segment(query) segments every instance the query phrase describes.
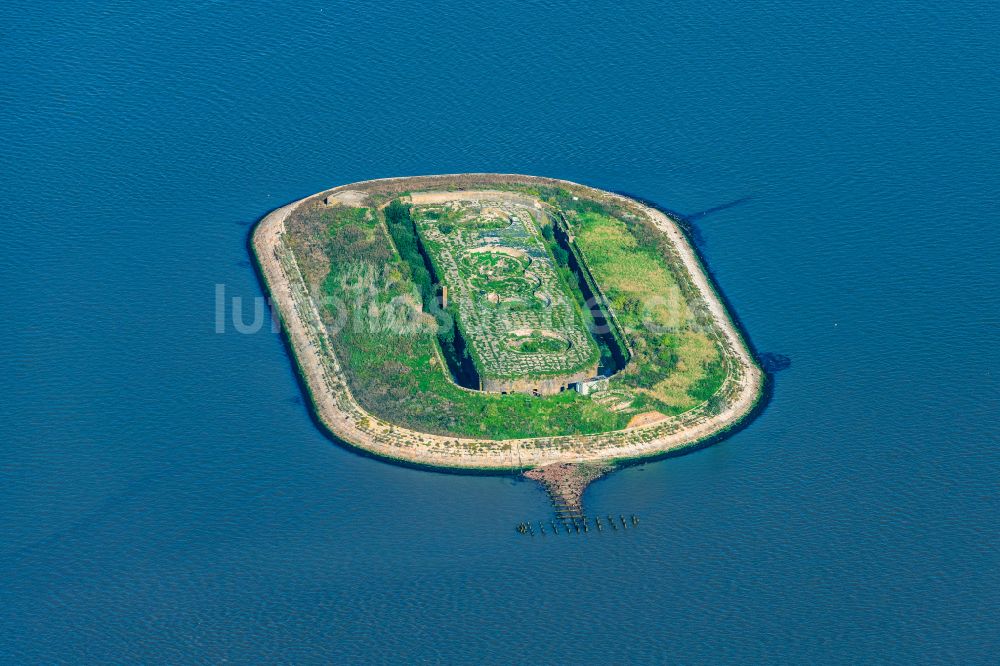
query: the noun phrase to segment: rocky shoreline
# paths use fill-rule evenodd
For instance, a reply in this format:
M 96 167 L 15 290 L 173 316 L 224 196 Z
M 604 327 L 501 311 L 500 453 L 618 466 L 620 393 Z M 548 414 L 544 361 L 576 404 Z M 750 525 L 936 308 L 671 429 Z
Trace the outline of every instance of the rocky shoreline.
M 534 468 L 524 473 L 525 477 L 540 483 L 547 491 L 560 518 L 576 518 L 583 515 L 582 496 L 588 485 L 613 470 L 613 465 L 598 463 L 555 463 Z

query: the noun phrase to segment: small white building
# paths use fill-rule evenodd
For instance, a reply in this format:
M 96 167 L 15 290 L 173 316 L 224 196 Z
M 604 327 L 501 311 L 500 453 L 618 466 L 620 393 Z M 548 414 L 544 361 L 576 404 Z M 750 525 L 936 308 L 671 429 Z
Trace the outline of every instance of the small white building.
M 602 375 L 585 380 L 579 382 L 575 384 L 575 390 L 582 395 L 588 395 L 606 390 L 609 386 L 609 377 Z

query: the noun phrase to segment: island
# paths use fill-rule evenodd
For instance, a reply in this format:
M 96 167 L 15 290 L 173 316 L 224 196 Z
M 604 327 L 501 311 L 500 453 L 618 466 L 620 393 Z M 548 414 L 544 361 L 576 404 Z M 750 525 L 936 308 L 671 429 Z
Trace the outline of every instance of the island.
M 511 174 L 458 174 L 378 179 L 340 186 L 281 207 L 264 217 L 252 232 L 252 250 L 318 420 L 337 441 L 379 457 L 409 464 L 458 470 L 523 473 L 544 483 L 561 505 L 577 511 L 585 484 L 618 464 L 668 454 L 721 437 L 749 417 L 763 394 L 764 375 L 677 220 L 633 198 L 562 180 Z

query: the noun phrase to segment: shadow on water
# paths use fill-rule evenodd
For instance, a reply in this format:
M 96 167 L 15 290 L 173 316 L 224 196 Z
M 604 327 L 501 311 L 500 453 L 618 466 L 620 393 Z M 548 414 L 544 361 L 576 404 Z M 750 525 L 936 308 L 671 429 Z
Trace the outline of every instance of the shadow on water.
M 733 201 L 709 208 L 702 211 L 684 216 L 687 221 L 694 222 L 714 213 L 730 208 L 738 206 L 749 201 L 754 197 L 751 196 L 745 196 Z
M 678 224 L 684 230 L 690 241 L 697 249 L 705 249 L 705 240 L 700 228 L 694 223 L 712 214 L 731 208 L 739 206 L 752 200 L 752 195 L 745 196 L 732 201 L 708 208 L 701 211 L 686 215 L 674 210 L 660 206 L 649 200 L 624 191 L 616 191 L 616 193 L 630 198 L 666 214 Z
M 791 365 L 791 358 L 782 354 L 767 352 L 760 354 L 759 359 L 761 365 L 765 372 L 772 374 L 788 369 Z

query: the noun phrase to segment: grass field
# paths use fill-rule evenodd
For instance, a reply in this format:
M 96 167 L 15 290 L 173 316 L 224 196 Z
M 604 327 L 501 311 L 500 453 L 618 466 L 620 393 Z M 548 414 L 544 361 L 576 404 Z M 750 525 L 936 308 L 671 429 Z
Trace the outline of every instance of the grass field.
M 666 259 L 658 249 L 642 244 L 624 221 L 600 212 L 586 211 L 567 215 L 575 233 L 576 245 L 584 256 L 594 278 L 607 298 L 633 347 L 634 357 L 618 380 L 632 387 L 666 413 L 676 412 L 698 404 L 712 395 L 725 378 L 721 353 L 710 324 L 697 319 Z

